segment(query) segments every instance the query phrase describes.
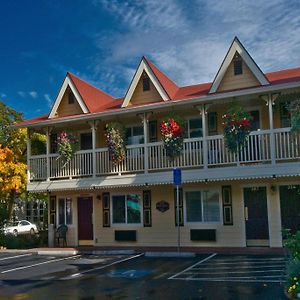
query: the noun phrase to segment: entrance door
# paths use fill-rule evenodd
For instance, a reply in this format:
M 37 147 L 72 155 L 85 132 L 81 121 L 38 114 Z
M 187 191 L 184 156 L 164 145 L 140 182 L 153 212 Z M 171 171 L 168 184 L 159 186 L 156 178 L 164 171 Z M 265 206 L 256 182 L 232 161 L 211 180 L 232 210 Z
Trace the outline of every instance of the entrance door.
M 268 223 L 267 200 L 267 192 L 266 187 L 252 187 L 250 188 L 244 188 L 244 196 L 245 214 L 246 236 L 246 240 L 247 246 L 269 246 L 269 236 Z
M 78 198 L 78 237 L 79 245 L 93 245 L 93 225 L 92 221 L 93 209 L 93 198 L 91 197 L 82 197 Z

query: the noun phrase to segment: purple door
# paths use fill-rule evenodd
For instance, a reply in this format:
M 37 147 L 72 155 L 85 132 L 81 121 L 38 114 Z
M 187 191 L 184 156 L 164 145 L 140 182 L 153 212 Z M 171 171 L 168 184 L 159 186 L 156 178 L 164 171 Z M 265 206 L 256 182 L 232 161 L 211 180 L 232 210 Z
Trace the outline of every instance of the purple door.
M 91 197 L 81 197 L 79 198 L 78 199 L 78 240 L 93 240 L 93 225 L 92 221 L 93 207 L 93 198 Z

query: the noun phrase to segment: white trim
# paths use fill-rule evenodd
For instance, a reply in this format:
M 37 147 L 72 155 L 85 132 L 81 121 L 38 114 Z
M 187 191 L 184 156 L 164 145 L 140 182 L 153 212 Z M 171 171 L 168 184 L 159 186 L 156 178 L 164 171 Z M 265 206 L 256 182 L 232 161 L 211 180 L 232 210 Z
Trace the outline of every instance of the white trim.
M 71 81 L 68 74 L 65 79 L 57 97 L 53 105 L 48 118 L 54 118 L 58 108 L 67 89 L 69 86 L 74 95 L 79 105 L 83 112 L 84 114 L 89 113 L 89 111 L 82 98 L 72 80 Z
M 232 43 L 216 76 L 210 89 L 209 93 L 215 93 L 217 90 L 229 66 L 233 59 L 236 52 L 240 55 L 243 60 L 252 72 L 253 74 L 260 83 L 262 85 L 269 85 L 269 83 L 262 71 L 259 68 L 240 41 L 236 38 L 235 38 Z
M 144 59 L 142 59 L 138 68 L 134 76 L 125 96 L 122 106 L 122 108 L 128 106 L 133 94 L 142 75 L 142 74 L 144 70 L 149 77 L 158 92 L 164 101 L 170 100 L 170 99 L 160 83 L 147 63 Z

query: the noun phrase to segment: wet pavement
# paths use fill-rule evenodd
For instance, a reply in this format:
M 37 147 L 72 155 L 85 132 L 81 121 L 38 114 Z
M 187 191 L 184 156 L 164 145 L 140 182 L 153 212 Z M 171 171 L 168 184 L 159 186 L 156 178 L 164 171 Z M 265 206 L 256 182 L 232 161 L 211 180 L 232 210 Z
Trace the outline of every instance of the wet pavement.
M 93 300 L 100 299 L 196 299 L 273 299 L 286 299 L 283 292 L 283 288 L 285 277 L 285 258 L 281 256 L 234 255 L 206 254 L 198 255 L 194 258 L 154 258 L 141 255 L 77 255 L 65 257 L 45 256 L 34 254 L 0 254 L 0 300 L 47 299 Z

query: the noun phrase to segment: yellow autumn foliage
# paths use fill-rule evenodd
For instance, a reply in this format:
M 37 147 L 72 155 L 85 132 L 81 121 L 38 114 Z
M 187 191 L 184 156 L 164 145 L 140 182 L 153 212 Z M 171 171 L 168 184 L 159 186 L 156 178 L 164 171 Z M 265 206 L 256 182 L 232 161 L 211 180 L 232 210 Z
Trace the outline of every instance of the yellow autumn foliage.
M 10 193 L 13 191 L 17 191 L 21 190 L 25 188 L 26 176 L 26 172 L 27 166 L 23 163 L 18 161 L 18 158 L 9 148 L 0 146 L 0 193 L 3 194 Z

